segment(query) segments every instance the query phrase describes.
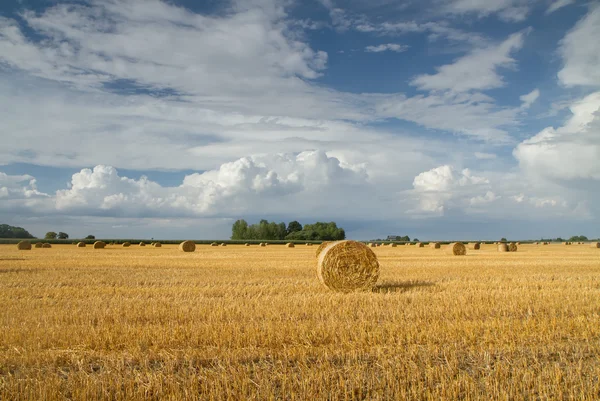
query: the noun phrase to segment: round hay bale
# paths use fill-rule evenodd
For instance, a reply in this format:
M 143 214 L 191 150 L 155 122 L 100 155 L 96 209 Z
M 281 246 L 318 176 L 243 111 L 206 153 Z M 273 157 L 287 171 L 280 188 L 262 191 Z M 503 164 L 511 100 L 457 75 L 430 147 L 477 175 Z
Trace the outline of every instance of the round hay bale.
M 102 241 L 95 241 L 93 245 L 93 248 L 96 249 L 104 249 L 106 245 L 106 243 Z
M 594 242 L 591 244 L 592 248 L 600 248 L 600 242 Z
M 162 247 L 162 244 L 159 242 L 155 242 L 157 243 L 154 243 L 153 247 Z
M 433 242 L 429 244 L 430 247 L 434 249 L 439 249 L 441 248 L 441 244 L 437 242 Z
M 196 247 L 196 244 L 192 241 L 188 240 L 179 244 L 179 250 L 185 252 L 194 252 Z
M 397 244 L 395 243 L 391 243 L 390 246 L 393 247 L 397 247 Z
M 469 248 L 473 250 L 480 250 L 481 244 L 479 243 L 471 243 L 473 244 L 469 244 Z
M 322 250 L 326 248 L 325 247 L 331 243 L 331 241 L 325 241 L 321 243 L 316 250 L 315 254 L 317 258 L 318 258 Z
M 28 240 L 25 240 L 18 242 L 17 246 L 18 250 L 31 250 L 32 248 L 31 242 Z
M 521 242 L 516 242 L 517 247 L 518 246 L 521 245 Z
M 416 243 L 415 245 L 420 248 L 424 247 L 424 244 L 420 242 Z
M 447 249 L 448 253 L 453 254 L 451 255 L 459 256 L 466 255 L 466 248 L 463 243 L 458 242 L 449 244 Z
M 52 248 L 51 244 L 49 243 L 43 243 L 42 248 Z
M 226 246 L 228 245 L 225 243 L 222 243 L 219 245 L 223 247 Z
M 504 243 L 500 243 L 499 245 L 498 243 L 498 252 L 509 252 L 509 248 L 508 244 Z
M 249 247 L 251 245 L 249 243 L 245 243 L 245 246 Z
M 260 243 L 260 247 L 266 247 L 266 243 Z
M 43 247 L 43 243 L 39 242 L 35 243 L 34 247 L 37 248 L 41 248 Z
M 214 246 L 218 246 L 219 244 L 215 242 L 213 242 L 209 245 Z
M 77 247 L 86 247 L 86 243 L 84 242 L 78 242 L 77 245 Z
M 141 247 L 145 246 L 147 245 L 143 242 L 140 242 L 139 245 Z
M 131 245 L 131 243 L 129 242 L 124 242 L 122 245 L 122 247 L 130 247 Z
M 317 275 L 322 284 L 330 289 L 343 292 L 348 292 L 361 289 L 365 290 L 373 288 L 377 281 L 380 273 L 379 264 L 376 256 L 372 250 L 364 244 L 360 242 L 349 240 L 330 242 L 323 250 L 318 258 L 317 267 Z
M 516 252 L 518 248 L 517 244 L 519 243 L 511 243 L 513 242 L 509 243 L 508 248 L 509 252 Z
M 368 247 L 369 246 L 370 247 L 374 247 L 378 246 L 374 243 L 369 243 Z
M 288 248 L 294 248 L 295 246 L 295 244 L 293 243 L 287 243 L 286 246 Z

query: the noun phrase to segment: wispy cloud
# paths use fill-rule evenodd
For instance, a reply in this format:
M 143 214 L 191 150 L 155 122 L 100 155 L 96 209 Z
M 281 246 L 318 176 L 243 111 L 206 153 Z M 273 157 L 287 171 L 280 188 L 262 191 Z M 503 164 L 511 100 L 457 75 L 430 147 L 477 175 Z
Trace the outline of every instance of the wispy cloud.
M 389 43 L 387 44 L 373 45 L 365 47 L 365 51 L 368 52 L 376 53 L 389 51 L 398 53 L 406 51 L 408 48 L 408 46 L 394 43 Z

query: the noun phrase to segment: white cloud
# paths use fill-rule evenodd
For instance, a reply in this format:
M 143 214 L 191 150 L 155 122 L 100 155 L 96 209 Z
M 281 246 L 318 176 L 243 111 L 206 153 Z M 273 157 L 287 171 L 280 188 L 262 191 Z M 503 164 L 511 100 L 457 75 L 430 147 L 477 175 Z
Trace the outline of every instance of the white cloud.
M 525 20 L 530 10 L 530 6 L 534 4 L 536 0 L 496 0 L 492 1 L 486 0 L 447 0 L 443 11 L 455 14 L 474 14 L 481 18 L 494 14 L 498 14 L 499 18 L 507 22 L 519 22 Z
M 554 12 L 561 8 L 562 8 L 571 4 L 574 4 L 576 0 L 556 0 L 549 6 L 545 14 L 549 14 Z
M 388 51 L 396 52 L 398 53 L 406 51 L 408 48 L 408 46 L 399 44 L 391 43 L 387 43 L 389 44 L 383 44 L 375 46 L 369 46 L 365 47 L 365 51 L 368 52 L 372 52 L 376 53 Z
M 48 195 L 37 190 L 37 183 L 35 178 L 29 175 L 10 175 L 0 172 L 0 200 L 4 201 L 16 199 L 29 199 L 43 197 L 47 197 Z
M 538 99 L 540 95 L 540 92 L 537 88 L 535 89 L 529 93 L 521 96 L 520 97 L 521 103 L 522 101 L 521 109 L 527 109 Z
M 600 92 L 595 92 L 573 104 L 570 109 L 573 115 L 563 126 L 556 129 L 551 127 L 546 128 L 531 138 L 520 143 L 513 152 L 518 161 L 521 168 L 529 174 L 554 180 L 571 180 L 575 179 L 590 180 L 600 180 L 600 117 Z
M 560 82 L 567 86 L 587 85 L 592 86 L 600 86 L 600 43 L 597 39 L 600 35 L 600 6 L 596 6 L 590 10 L 562 40 L 559 50 L 564 62 L 563 68 L 559 71 L 558 76 Z
M 510 56 L 513 52 L 518 50 L 523 46 L 524 33 L 520 32 L 512 35 L 500 44 L 482 49 L 476 49 L 469 54 L 458 59 L 454 63 L 435 68 L 438 73 L 431 75 L 425 74 L 417 76 L 411 81 L 411 85 L 417 86 L 420 90 L 449 90 L 457 92 L 498 88 L 505 84 L 502 78 L 497 72 L 497 68 L 514 68 L 516 61 Z
M 499 197 L 491 191 L 487 191 L 485 195 L 475 196 L 477 197 L 472 197 L 469 201 L 470 205 L 473 206 L 478 206 L 493 202 L 498 199 L 499 199 Z

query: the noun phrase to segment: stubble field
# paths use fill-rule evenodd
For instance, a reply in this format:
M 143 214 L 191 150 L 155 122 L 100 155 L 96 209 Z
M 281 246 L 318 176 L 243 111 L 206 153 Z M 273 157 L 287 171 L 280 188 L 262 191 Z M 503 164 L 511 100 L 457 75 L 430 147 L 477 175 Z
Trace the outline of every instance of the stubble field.
M 584 245 L 521 245 L 517 253 L 498 253 L 492 244 L 462 257 L 448 255 L 442 250 L 409 246 L 375 248 L 381 265 L 379 285 L 373 292 L 334 293 L 319 284 L 315 272 L 315 247 L 197 246 L 195 253 L 182 253 L 172 244 L 161 248 L 108 246 L 104 249 L 78 248 L 73 245 L 55 245 L 50 249 L 17 250 L 15 245 L 0 245 L 0 400 L 178 400 L 188 399 L 211 400 L 459 400 L 487 399 L 508 400 L 600 400 L 600 250 Z

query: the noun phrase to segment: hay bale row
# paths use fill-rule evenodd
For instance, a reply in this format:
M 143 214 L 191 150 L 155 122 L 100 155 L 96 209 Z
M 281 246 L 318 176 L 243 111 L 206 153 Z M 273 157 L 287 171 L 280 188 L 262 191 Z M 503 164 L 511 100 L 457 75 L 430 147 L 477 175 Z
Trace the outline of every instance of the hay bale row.
M 379 264 L 376 256 L 372 250 L 363 243 L 349 240 L 328 243 L 319 255 L 317 263 L 317 275 L 321 283 L 330 289 L 342 292 L 348 292 L 356 290 L 367 290 L 373 288 L 379 277 Z
M 459 242 L 455 242 L 448 245 L 447 249 L 447 253 L 457 256 L 467 255 L 465 254 L 467 253 L 466 248 L 463 244 Z
M 179 250 L 185 252 L 194 252 L 196 247 L 196 244 L 192 241 L 188 240 L 179 244 Z

